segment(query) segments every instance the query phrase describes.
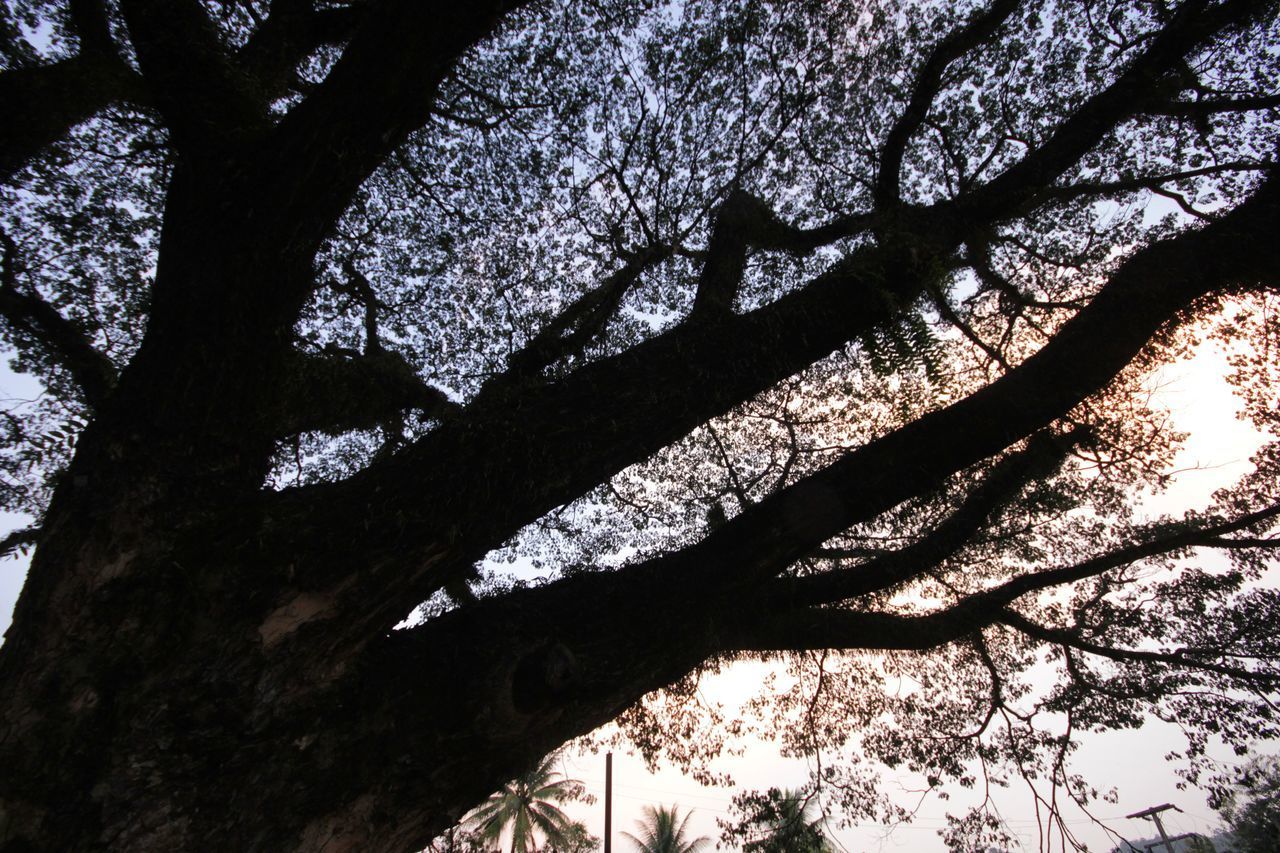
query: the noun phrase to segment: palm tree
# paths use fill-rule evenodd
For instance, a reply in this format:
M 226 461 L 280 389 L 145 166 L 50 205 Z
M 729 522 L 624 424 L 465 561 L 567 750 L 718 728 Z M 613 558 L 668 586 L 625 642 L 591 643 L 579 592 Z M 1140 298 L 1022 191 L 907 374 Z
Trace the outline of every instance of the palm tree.
M 771 788 L 769 795 L 771 808 L 760 822 L 768 826 L 767 834 L 763 839 L 747 843 L 742 849 L 747 853 L 828 853 L 832 848 L 821 831 L 822 817 L 812 815 L 817 803 L 802 791 L 791 789 L 780 791 Z
M 645 819 L 635 822 L 641 833 L 640 837 L 625 832 L 621 834 L 635 844 L 639 853 L 697 853 L 712 842 L 706 835 L 690 841 L 686 836 L 686 828 L 691 812 L 681 820 L 678 813 L 678 806 L 673 806 L 669 809 L 662 807 L 644 806 Z
M 551 849 L 566 849 L 573 844 L 576 824 L 555 804 L 583 798 L 583 786 L 578 780 L 557 777 L 563 775 L 552 769 L 558 754 L 553 753 L 544 758 L 535 768 L 513 780 L 492 795 L 471 814 L 467 821 L 486 843 L 496 843 L 508 831 L 511 838 L 510 853 L 534 853 L 538 850 L 537 837 L 541 837 Z

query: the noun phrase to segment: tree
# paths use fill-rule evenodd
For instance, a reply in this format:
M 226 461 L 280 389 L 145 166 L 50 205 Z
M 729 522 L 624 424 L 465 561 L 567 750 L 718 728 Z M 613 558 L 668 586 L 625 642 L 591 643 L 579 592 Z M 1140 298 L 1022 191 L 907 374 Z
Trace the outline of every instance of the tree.
M 735 796 L 734 811 L 742 813 L 743 819 L 737 823 L 721 823 L 724 830 L 723 839 L 729 845 L 741 840 L 741 849 L 749 853 L 827 853 L 832 849 L 821 828 L 825 818 L 815 813 L 817 804 L 813 793 L 802 790 L 771 788 L 765 795 L 747 794 Z
M 547 756 L 534 768 L 518 777 L 493 794 L 472 813 L 469 820 L 485 842 L 497 843 L 505 833 L 510 836 L 510 853 L 529 853 L 538 849 L 537 837 L 541 836 L 550 849 L 561 851 L 570 850 L 578 837 L 586 838 L 585 828 L 570 819 L 556 804 L 585 798 L 581 782 L 569 778 L 555 779 L 560 773 L 552 768 L 559 755 L 554 753 Z
M 433 840 L 426 848 L 427 853 L 487 853 L 485 843 L 479 833 L 456 826 L 450 828 L 440 836 Z
M 16 361 L 45 391 L 4 415 L 2 508 L 32 517 L 3 547 L 34 552 L 0 657 L 0 850 L 416 850 L 559 745 L 614 720 L 643 751 L 700 766 L 734 727 L 698 710 L 697 676 L 745 657 L 779 661 L 778 692 L 758 704 L 788 752 L 823 752 L 821 784 L 848 816 L 884 811 L 873 770 L 884 764 L 919 772 L 933 786 L 1016 772 L 1087 804 L 1095 794 L 1065 763 L 1076 731 L 1136 725 L 1144 712 L 1177 719 L 1190 734 L 1190 774 L 1209 732 L 1238 747 L 1274 734 L 1276 590 L 1262 578 L 1280 505 L 1274 444 L 1210 506 L 1152 520 L 1140 497 L 1163 484 L 1178 439 L 1151 400 L 1144 379 L 1211 335 L 1236 348 L 1233 379 L 1259 428 L 1275 426 L 1275 269 L 1280 268 L 1276 3 L 1259 0 L 931 3 L 861 0 L 439 2 L 424 0 L 5 0 L 0 102 L 3 189 L 0 324 Z M 1045 659 L 1059 681 L 1041 692 L 1023 676 Z M 1176 563 L 1214 551 L 1230 563 Z
M 1280 761 L 1273 757 L 1256 757 L 1239 770 L 1229 787 L 1221 787 L 1214 792 L 1217 806 L 1225 821 L 1230 838 L 1229 849 L 1243 853 L 1275 850 L 1280 844 Z
M 692 815 L 692 811 L 681 819 L 678 806 L 673 806 L 669 809 L 662 806 L 645 806 L 643 810 L 644 818 L 636 822 L 640 835 L 623 832 L 623 836 L 632 842 L 639 853 L 697 853 L 712 842 L 705 836 L 694 839 L 687 838 L 687 824 Z

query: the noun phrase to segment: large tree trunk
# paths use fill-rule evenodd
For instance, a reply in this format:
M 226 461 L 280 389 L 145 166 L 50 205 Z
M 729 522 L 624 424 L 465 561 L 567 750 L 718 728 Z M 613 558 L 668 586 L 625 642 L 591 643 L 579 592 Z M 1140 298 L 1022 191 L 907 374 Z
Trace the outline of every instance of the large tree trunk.
M 614 580 L 589 578 L 455 611 L 419 632 L 377 636 L 364 645 L 334 644 L 344 634 L 323 622 L 308 625 L 313 603 L 303 594 L 279 609 L 268 593 L 277 568 L 254 561 L 232 527 L 211 546 L 208 534 L 224 520 L 194 508 L 162 521 L 135 511 L 109 511 L 70 482 L 58 497 L 4 656 L 3 829 L 11 850 L 25 849 L 22 838 L 40 839 L 39 850 L 179 850 L 214 845 L 233 850 L 406 850 L 442 831 L 497 784 L 554 747 L 609 720 L 643 693 L 680 677 L 710 650 L 704 614 L 675 613 L 650 578 L 630 589 Z M 649 617 L 666 607 L 671 622 Z M 681 624 L 703 626 L 697 633 L 677 630 Z

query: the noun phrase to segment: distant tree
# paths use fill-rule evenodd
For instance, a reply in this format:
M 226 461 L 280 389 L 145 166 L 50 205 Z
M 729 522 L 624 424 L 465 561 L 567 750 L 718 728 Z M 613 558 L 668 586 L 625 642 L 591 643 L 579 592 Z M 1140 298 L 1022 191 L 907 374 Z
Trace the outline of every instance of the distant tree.
M 1197 835 L 1187 840 L 1186 853 L 1227 853 L 1227 851 L 1219 851 L 1212 839 L 1201 835 Z
M 562 775 L 552 767 L 559 754 L 554 753 L 547 756 L 533 769 L 513 780 L 491 796 L 469 816 L 468 823 L 485 843 L 495 843 L 505 836 L 510 839 L 510 853 L 532 853 L 539 849 L 539 837 L 552 850 L 563 851 L 580 849 L 589 837 L 584 827 L 570 819 L 557 805 L 568 801 L 585 799 L 586 795 L 580 781 L 556 777 Z
M 705 836 L 694 839 L 687 838 L 687 824 L 692 815 L 692 811 L 681 819 L 678 805 L 669 808 L 647 805 L 643 809 L 644 818 L 635 822 L 640 834 L 636 835 L 625 832 L 621 834 L 633 843 L 638 853 L 696 853 L 710 845 L 712 840 Z
M 425 853 L 488 853 L 492 849 L 491 845 L 487 846 L 485 841 L 478 832 L 461 826 L 455 826 L 447 830 L 425 847 Z
M 554 853 L 596 853 L 600 848 L 600 838 L 592 835 L 586 826 L 580 822 L 574 822 L 557 847 L 553 848 Z
M 825 853 L 832 849 L 822 830 L 823 817 L 817 814 L 817 801 L 815 795 L 802 790 L 772 788 L 763 794 L 751 792 L 735 796 L 730 814 L 742 816 L 736 821 L 718 821 L 722 828 L 722 841 L 732 846 L 740 845 L 745 853 Z
M 1217 789 L 1217 804 L 1231 836 L 1231 850 L 1235 853 L 1273 853 L 1280 850 L 1280 758 L 1272 756 L 1254 758 L 1239 771 L 1229 785 Z

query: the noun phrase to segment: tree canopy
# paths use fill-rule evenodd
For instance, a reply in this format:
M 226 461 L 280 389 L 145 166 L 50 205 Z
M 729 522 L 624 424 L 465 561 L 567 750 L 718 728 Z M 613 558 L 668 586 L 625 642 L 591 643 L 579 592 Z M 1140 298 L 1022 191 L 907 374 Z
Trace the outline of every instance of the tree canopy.
M 44 392 L 5 410 L 0 507 L 33 519 L 2 543 L 33 558 L 0 658 L 0 850 L 417 850 L 549 752 L 612 721 L 644 754 L 712 774 L 706 761 L 745 725 L 700 702 L 696 679 L 741 659 L 778 662 L 753 708 L 787 753 L 823 756 L 813 786 L 847 819 L 900 814 L 876 784 L 884 765 L 984 790 L 1019 775 L 1033 783 L 1066 844 L 1058 803 L 1104 796 L 1068 769 L 1075 735 L 1164 717 L 1189 733 L 1183 772 L 1195 780 L 1211 738 L 1240 750 L 1274 735 L 1280 600 L 1268 562 L 1280 509 L 1276 417 L 1280 60 L 1277 3 L 1260 0 L 996 0 L 950 3 L 897 0 L 492 0 L 5 0 L 0 5 L 0 335 Z M 1166 487 L 1181 437 L 1151 395 L 1154 374 L 1206 340 L 1227 346 L 1244 413 L 1267 439 L 1250 473 L 1203 505 L 1153 518 L 1143 498 Z M 998 821 L 982 806 L 958 817 L 950 842 L 970 848 L 999 838 Z

